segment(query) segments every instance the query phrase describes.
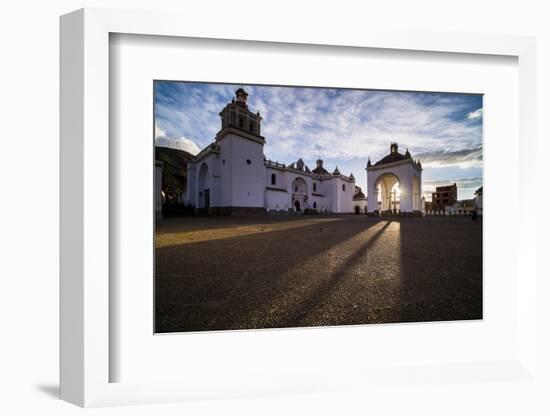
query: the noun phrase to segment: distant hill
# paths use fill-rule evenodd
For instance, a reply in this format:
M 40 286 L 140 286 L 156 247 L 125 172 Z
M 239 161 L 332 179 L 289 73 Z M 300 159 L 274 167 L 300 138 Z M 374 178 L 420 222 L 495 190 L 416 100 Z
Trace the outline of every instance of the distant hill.
M 193 159 L 193 155 L 185 151 L 177 149 L 164 147 L 155 147 L 155 160 L 163 162 L 163 171 L 162 190 L 165 196 L 165 203 L 176 203 L 181 202 L 181 196 L 186 191 L 187 179 L 187 163 Z

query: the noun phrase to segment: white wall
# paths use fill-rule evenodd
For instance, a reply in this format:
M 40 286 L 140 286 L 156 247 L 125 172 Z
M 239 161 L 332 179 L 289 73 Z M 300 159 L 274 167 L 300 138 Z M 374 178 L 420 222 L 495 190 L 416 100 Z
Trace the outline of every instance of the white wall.
M 290 196 L 288 192 L 279 191 L 275 191 L 267 189 L 266 192 L 266 208 L 268 211 L 273 210 L 287 210 L 292 207 L 290 201 Z
M 233 188 L 232 165 L 232 141 L 228 140 L 226 141 L 224 140 L 219 143 L 220 149 L 220 156 L 221 192 L 221 203 L 220 205 L 225 207 L 232 206 L 232 192 Z
M 36 215 L 36 204 L 0 204 L 3 255 L 1 265 L 3 299 L 0 308 L 5 337 L 0 360 L 2 371 L 0 413 L 8 415 L 39 414 L 82 415 L 81 409 L 55 399 L 58 380 L 58 259 L 59 189 L 58 150 L 59 91 L 58 16 L 83 6 L 123 8 L 176 10 L 207 19 L 209 28 L 227 20 L 235 22 L 243 33 L 249 28 L 264 28 L 267 16 L 271 22 L 284 22 L 284 27 L 322 27 L 337 31 L 355 31 L 359 37 L 367 15 L 370 25 L 384 31 L 414 27 L 432 30 L 469 31 L 487 33 L 512 33 L 537 36 L 538 129 L 541 148 L 543 138 L 550 137 L 550 124 L 543 115 L 550 112 L 550 87 L 550 29 L 546 2 L 530 0 L 519 1 L 469 0 L 453 3 L 430 0 L 396 0 L 392 2 L 318 1 L 315 5 L 315 19 L 311 19 L 311 6 L 306 2 L 280 0 L 274 8 L 272 3 L 243 0 L 237 8 L 234 3 L 222 1 L 184 2 L 169 0 L 52 0 L 47 2 L 23 0 L 4 3 L 0 14 L 3 64 L 0 68 L 3 98 L 0 102 L 0 112 L 4 119 L 2 162 L 0 166 L 2 190 L 9 201 L 21 193 L 22 184 L 32 184 L 34 199 L 40 202 L 40 214 Z M 191 402 L 158 406 L 141 406 L 95 409 L 93 415 L 150 415 L 153 411 L 166 415 L 269 415 L 312 413 L 321 415 L 356 414 L 366 409 L 373 414 L 407 414 L 439 415 L 444 408 L 452 415 L 471 414 L 474 407 L 477 414 L 534 415 L 549 414 L 548 401 L 537 400 L 550 389 L 540 390 L 528 380 L 520 387 L 513 383 L 485 383 L 483 389 L 469 383 L 466 376 L 461 383 L 438 383 L 435 375 L 432 387 L 419 385 L 413 389 L 399 384 L 365 400 L 365 395 L 352 395 L 345 391 L 302 396 Z M 542 316 L 538 325 L 549 325 L 550 303 L 542 302 L 537 305 Z M 550 334 L 542 329 L 538 335 L 545 351 L 549 350 Z M 538 289 L 541 294 L 550 292 L 549 279 L 540 279 Z M 540 222 L 539 238 L 550 235 L 549 224 Z M 27 162 L 34 169 L 23 169 L 18 155 L 24 149 Z M 537 189 L 544 189 L 542 174 L 532 174 Z M 547 193 L 540 192 L 540 206 L 548 206 L 550 201 Z M 546 152 L 532 154 L 541 167 Z M 542 353 L 538 359 L 546 369 L 548 357 Z M 3 180 L 16 174 L 18 180 Z M 470 398 L 456 401 L 457 396 Z
M 230 165 L 231 195 L 230 206 L 239 207 L 263 207 L 264 205 L 266 178 L 263 149 L 262 145 L 252 141 L 233 134 L 228 134 L 219 142 L 222 149 L 221 157 L 226 160 L 226 166 L 229 159 Z M 224 175 L 222 179 L 227 180 L 227 176 Z M 246 162 L 250 159 L 250 165 Z
M 353 207 L 352 207 L 354 214 L 355 212 L 355 207 L 359 207 L 361 215 L 365 213 L 365 209 L 367 206 L 367 201 L 366 199 L 362 199 L 360 200 L 354 200 L 353 203 Z
M 344 180 L 338 179 L 339 183 L 338 190 L 339 210 L 336 212 L 343 213 L 349 213 L 353 212 L 353 196 L 355 192 L 355 182 L 351 182 Z M 345 190 L 341 187 L 345 184 Z
M 320 211 L 330 210 L 329 209 L 329 201 L 328 197 L 324 196 L 325 197 L 318 196 L 314 196 L 312 195 L 310 199 L 311 199 L 311 208 L 314 208 Z M 316 203 L 315 207 L 314 203 Z
M 327 202 L 329 207 L 329 211 L 333 213 L 351 213 L 353 210 L 353 197 L 355 190 L 355 184 L 356 183 L 344 180 L 338 177 L 323 181 L 322 184 L 323 193 L 327 196 Z M 343 189 L 343 185 L 345 185 L 345 192 Z
M 291 202 L 290 185 L 285 171 L 268 167 L 265 168 L 265 182 L 267 187 L 282 189 L 286 192 L 279 190 L 274 190 L 266 189 L 265 194 L 265 206 L 267 210 L 286 210 L 291 208 Z M 272 174 L 276 175 L 276 183 L 272 184 L 271 180 Z

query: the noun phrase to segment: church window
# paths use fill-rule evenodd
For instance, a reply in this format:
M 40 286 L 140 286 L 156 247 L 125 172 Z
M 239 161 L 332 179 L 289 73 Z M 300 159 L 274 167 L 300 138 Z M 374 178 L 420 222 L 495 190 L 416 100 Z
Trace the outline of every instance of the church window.
M 342 190 L 345 191 L 346 191 L 346 187 L 344 183 L 342 186 Z
M 298 191 L 298 187 L 297 184 L 294 188 L 294 191 L 297 192 Z
M 251 164 L 251 160 L 249 159 L 247 159 L 246 162 L 249 166 Z
M 250 121 L 249 128 L 250 131 L 253 132 L 255 131 L 255 123 L 254 121 Z
M 313 183 L 313 191 L 316 192 L 317 190 L 317 184 L 315 183 Z
M 316 209 L 317 208 L 317 204 L 315 201 L 313 204 L 313 208 Z
M 244 119 L 243 117 L 239 117 L 239 126 L 240 128 L 244 128 Z
M 276 176 L 277 175 L 273 174 L 271 176 L 271 183 L 272 185 L 276 185 Z
M 234 125 L 236 124 L 236 116 L 235 112 L 231 112 L 231 124 Z

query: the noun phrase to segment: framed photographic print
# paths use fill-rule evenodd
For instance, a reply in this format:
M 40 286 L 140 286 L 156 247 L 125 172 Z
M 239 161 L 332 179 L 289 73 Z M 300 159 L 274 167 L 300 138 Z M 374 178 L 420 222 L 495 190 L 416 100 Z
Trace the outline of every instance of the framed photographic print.
M 482 319 L 482 94 L 468 94 L 223 84 L 154 80 L 155 119 L 155 333 L 219 330 L 349 325 L 354 324 Z
M 527 175 L 529 147 L 534 143 L 534 41 L 530 38 L 473 34 L 438 34 L 365 31 L 359 34 L 344 31 L 327 39 L 321 27 L 307 33 L 268 26 L 235 36 L 229 23 L 204 28 L 199 19 L 182 28 L 180 15 L 87 9 L 61 17 L 61 208 L 61 398 L 82 406 L 96 406 L 369 389 L 381 393 L 389 383 L 404 391 L 413 384 L 466 382 L 474 386 L 487 382 L 531 380 L 535 371 L 536 325 L 534 251 L 529 249 L 534 218 L 525 214 L 500 237 L 509 212 L 525 212 L 533 196 Z M 522 201 L 510 197 L 504 210 L 498 199 L 513 186 L 520 190 Z

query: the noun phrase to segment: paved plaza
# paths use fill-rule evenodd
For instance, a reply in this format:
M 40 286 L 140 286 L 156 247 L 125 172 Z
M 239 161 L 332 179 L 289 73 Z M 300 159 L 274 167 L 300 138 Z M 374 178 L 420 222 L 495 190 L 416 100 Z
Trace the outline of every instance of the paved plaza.
M 341 216 L 305 216 L 209 217 L 167 218 L 157 223 L 155 287 L 156 332 L 170 332 L 264 328 L 478 319 L 482 319 L 482 224 L 465 217 L 397 218 L 374 218 L 362 216 L 345 215 Z

